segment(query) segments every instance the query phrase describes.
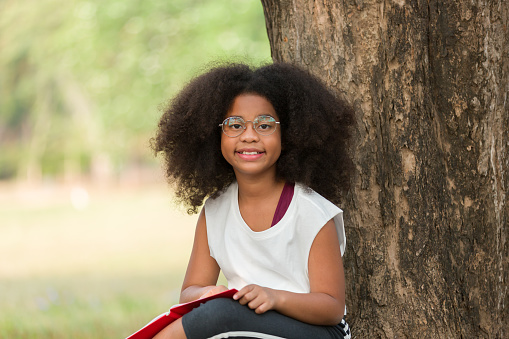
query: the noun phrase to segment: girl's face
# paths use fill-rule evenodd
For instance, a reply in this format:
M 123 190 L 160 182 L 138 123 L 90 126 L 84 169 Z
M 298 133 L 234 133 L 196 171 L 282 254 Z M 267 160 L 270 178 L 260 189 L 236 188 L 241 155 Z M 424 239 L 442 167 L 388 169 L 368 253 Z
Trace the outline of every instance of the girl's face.
M 276 169 L 276 163 L 281 153 L 281 132 L 279 124 L 276 125 L 276 129 L 271 135 L 263 135 L 255 131 L 252 121 L 261 116 L 269 116 L 278 121 L 280 121 L 271 103 L 263 97 L 255 94 L 241 94 L 235 98 L 232 105 L 225 118 L 234 117 L 241 117 L 246 123 L 246 129 L 239 135 L 235 137 L 230 137 L 223 133 L 221 139 L 221 150 L 224 157 L 233 168 L 237 178 L 241 175 L 255 176 L 268 175 L 275 177 Z M 262 124 L 258 127 L 262 131 L 268 127 Z M 259 122 L 264 119 L 258 119 Z M 236 128 L 241 127 L 238 124 Z

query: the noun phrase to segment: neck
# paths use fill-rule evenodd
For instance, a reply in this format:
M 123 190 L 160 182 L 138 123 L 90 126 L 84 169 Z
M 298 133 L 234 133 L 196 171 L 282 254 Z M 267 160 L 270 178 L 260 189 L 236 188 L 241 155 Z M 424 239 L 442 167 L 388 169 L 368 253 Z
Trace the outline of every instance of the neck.
M 261 177 L 253 178 L 251 177 L 237 176 L 237 181 L 239 189 L 239 200 L 265 199 L 271 196 L 276 192 L 280 193 L 284 185 L 284 181 L 276 179 L 275 172 L 273 175 Z

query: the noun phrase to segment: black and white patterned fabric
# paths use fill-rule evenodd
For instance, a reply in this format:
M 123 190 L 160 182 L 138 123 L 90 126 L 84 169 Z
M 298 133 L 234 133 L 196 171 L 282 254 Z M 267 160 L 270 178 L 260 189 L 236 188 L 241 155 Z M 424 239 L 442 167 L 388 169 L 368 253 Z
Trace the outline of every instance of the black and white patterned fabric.
M 351 333 L 350 328 L 348 324 L 345 319 L 344 317 L 339 325 L 339 327 L 341 327 L 342 328 L 343 336 L 344 339 L 351 339 Z

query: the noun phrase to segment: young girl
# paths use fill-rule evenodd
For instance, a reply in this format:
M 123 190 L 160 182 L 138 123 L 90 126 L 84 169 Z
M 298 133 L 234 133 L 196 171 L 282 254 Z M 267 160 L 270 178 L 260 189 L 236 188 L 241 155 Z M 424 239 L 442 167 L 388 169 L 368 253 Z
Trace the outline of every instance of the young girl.
M 181 292 L 180 302 L 186 302 L 225 291 L 226 286 L 215 286 L 221 269 L 228 281 L 228 287 L 238 289 L 233 299 L 214 299 L 193 310 L 161 331 L 155 338 L 321 338 L 350 338 L 350 332 L 345 320 L 345 285 L 342 260 L 345 244 L 342 211 L 334 205 L 347 189 L 352 165 L 346 153 L 349 128 L 353 121 L 352 110 L 342 101 L 333 96 L 318 79 L 298 67 L 281 62 L 255 69 L 243 64 L 230 64 L 214 68 L 193 80 L 171 101 L 160 120 L 158 132 L 153 142 L 153 150 L 164 155 L 167 179 L 176 187 L 177 198 L 189 207 L 189 213 L 196 213 L 206 199 L 198 220 L 193 248 Z

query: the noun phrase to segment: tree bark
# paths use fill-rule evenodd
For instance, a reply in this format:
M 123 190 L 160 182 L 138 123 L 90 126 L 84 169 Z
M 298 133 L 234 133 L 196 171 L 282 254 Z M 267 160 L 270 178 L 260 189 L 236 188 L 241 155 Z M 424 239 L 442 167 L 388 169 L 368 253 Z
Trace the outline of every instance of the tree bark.
M 355 107 L 357 123 L 351 153 L 357 168 L 352 188 L 344 205 L 347 237 L 346 268 L 348 319 L 356 338 L 509 338 L 508 257 L 507 226 L 509 215 L 507 196 L 509 171 L 509 3 L 505 0 L 494 1 L 372 0 L 315 1 L 305 0 L 262 0 L 273 60 L 300 64 L 324 80 L 333 91 L 347 99 Z

